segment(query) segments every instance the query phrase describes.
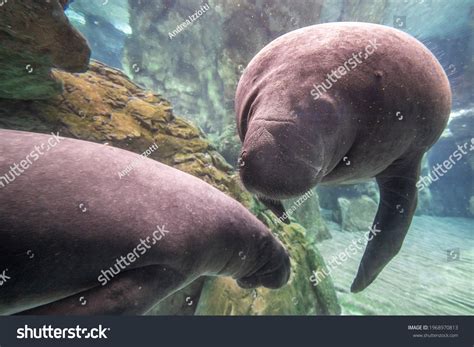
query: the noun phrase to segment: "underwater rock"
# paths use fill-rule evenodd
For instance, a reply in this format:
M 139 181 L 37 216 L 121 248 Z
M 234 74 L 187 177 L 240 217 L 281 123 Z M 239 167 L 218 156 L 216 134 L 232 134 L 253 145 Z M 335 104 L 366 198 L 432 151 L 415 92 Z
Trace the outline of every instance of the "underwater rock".
M 285 210 L 288 212 L 294 207 L 295 211 L 291 215 L 297 223 L 301 224 L 302 226 L 306 228 L 308 237 L 316 242 L 320 242 L 324 240 L 331 239 L 331 235 L 327 226 L 321 214 L 321 209 L 318 196 L 315 189 L 309 196 L 309 197 L 301 203 L 300 198 L 295 198 L 284 201 Z
M 35 99 L 45 99 L 61 92 L 61 85 L 51 77 L 50 68 L 56 68 L 71 72 L 81 72 L 87 69 L 90 56 L 90 50 L 86 41 L 78 31 L 71 26 L 63 10 L 64 1 L 60 4 L 58 0 L 42 1 L 25 0 L 5 2 L 0 8 L 0 98 L 28 100 Z
M 369 197 L 365 195 L 359 197 L 350 199 L 344 198 L 338 198 L 339 212 L 339 221 L 341 224 L 343 230 L 350 231 L 368 231 L 372 224 L 373 219 L 377 211 L 377 203 Z
M 340 208 L 338 198 L 343 198 L 351 200 L 359 198 L 364 195 L 370 197 L 374 202 L 378 204 L 380 194 L 376 183 L 374 179 L 369 180 L 369 181 L 357 184 L 350 185 L 328 186 L 321 186 L 317 187 L 318 194 L 321 208 L 328 210 L 333 211 L 331 218 L 334 222 L 341 223 Z
M 152 152 L 149 157 L 196 176 L 235 198 L 253 211 L 282 241 L 292 257 L 292 274 L 291 283 L 280 290 L 272 291 L 259 291 L 259 304 L 267 308 L 263 311 L 280 314 L 292 312 L 296 314 L 338 314 L 340 310 L 331 278 L 316 287 L 309 281 L 312 271 L 325 266 L 323 260 L 314 246 L 308 242 L 305 229 L 297 224 L 286 225 L 272 221 L 273 215 L 268 211 L 262 210 L 260 205 L 247 193 L 242 190 L 232 168 L 214 148 L 198 128 L 182 118 L 175 116 L 171 104 L 160 95 L 147 92 L 129 80 L 122 72 L 95 61 L 91 61 L 90 70 L 82 74 L 72 74 L 57 70 L 53 71 L 53 76 L 64 85 L 64 92 L 47 100 L 34 100 L 27 102 L 15 100 L 0 100 L 0 128 L 44 133 L 59 132 L 61 136 L 81 139 L 125 149 L 142 154 L 155 142 L 159 149 Z M 166 299 L 152 310 L 150 314 L 192 314 L 197 306 L 198 314 L 226 314 L 224 303 L 245 307 L 250 290 L 241 289 L 230 279 L 206 279 L 204 287 L 198 282 Z M 293 306 L 274 306 L 274 302 L 287 301 L 301 303 Z M 257 314 L 263 310 L 248 311 Z
M 209 9 L 177 33 L 171 34 L 196 11 L 200 10 L 201 5 L 184 0 L 156 2 L 152 0 L 129 1 L 132 34 L 127 41 L 123 66 L 128 68 L 134 80 L 148 88 L 162 92 L 176 105 L 178 113 L 194 121 L 208 133 L 216 133 L 218 137 L 234 124 L 233 99 L 237 83 L 247 64 L 258 50 L 273 39 L 296 28 L 317 23 L 322 4 L 312 1 L 306 1 L 289 3 L 285 1 L 257 2 L 250 0 L 235 2 L 223 0 L 209 0 L 201 6 Z M 233 165 L 237 160 L 239 142 L 236 136 L 227 138 L 229 143 L 224 144 L 216 141 L 217 146 L 223 146 L 225 151 L 232 151 L 226 157 Z M 137 73 L 132 67 L 135 64 L 141 68 Z

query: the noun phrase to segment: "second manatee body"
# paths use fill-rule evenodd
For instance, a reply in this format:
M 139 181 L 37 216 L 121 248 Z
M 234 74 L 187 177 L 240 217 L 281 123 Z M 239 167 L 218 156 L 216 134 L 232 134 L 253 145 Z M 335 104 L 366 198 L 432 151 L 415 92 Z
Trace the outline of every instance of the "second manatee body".
M 290 268 L 288 254 L 266 226 L 235 200 L 197 178 L 155 161 L 124 150 L 89 142 L 32 133 L 0 129 L 0 263 L 6 282 L 1 285 L 0 314 L 144 314 L 159 301 L 202 276 L 232 276 L 242 288 L 260 287 L 279 288 L 289 280 Z M 132 165 L 133 169 L 125 176 L 120 173 Z
M 319 184 L 355 183 L 375 177 L 380 190 L 380 204 L 372 227 L 382 231 L 368 243 L 351 291 L 358 292 L 368 286 L 399 251 L 410 225 L 417 201 L 417 183 L 422 155 L 437 141 L 447 123 L 451 106 L 451 95 L 449 81 L 442 67 L 430 51 L 416 39 L 401 31 L 379 25 L 364 23 L 329 23 L 303 28 L 286 34 L 267 45 L 250 62 L 239 83 L 236 94 L 236 110 L 238 130 L 243 145 L 239 161 L 241 178 L 246 188 L 257 195 L 267 206 L 281 216 L 284 210 L 280 200 L 300 195 Z

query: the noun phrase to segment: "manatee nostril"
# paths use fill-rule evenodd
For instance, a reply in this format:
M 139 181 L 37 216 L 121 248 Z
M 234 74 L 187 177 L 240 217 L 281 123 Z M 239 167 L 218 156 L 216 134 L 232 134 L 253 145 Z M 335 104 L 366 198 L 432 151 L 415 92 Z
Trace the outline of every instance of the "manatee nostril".
M 240 156 L 237 162 L 238 166 L 240 167 L 244 167 L 245 165 L 245 157 L 247 153 L 246 151 L 243 151 Z

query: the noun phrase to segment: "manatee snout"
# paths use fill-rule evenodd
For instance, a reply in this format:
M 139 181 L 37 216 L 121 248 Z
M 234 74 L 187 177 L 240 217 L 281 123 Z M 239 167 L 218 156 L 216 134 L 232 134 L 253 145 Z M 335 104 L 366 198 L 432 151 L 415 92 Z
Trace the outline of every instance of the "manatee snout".
M 276 200 L 291 198 L 303 194 L 314 185 L 321 168 L 312 161 L 317 155 L 307 155 L 307 153 L 297 153 L 302 146 L 300 136 L 294 133 L 291 125 L 286 125 L 281 132 L 278 128 L 260 125 L 249 130 L 244 141 L 238 163 L 240 177 L 243 184 L 247 190 L 257 195 Z

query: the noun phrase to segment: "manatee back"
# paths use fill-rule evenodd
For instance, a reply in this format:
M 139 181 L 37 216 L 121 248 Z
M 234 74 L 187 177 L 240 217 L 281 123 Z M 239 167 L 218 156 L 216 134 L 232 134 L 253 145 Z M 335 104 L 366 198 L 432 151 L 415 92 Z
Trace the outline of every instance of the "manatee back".
M 386 26 L 364 23 L 341 22 L 316 25 L 293 31 L 278 38 L 262 49 L 250 62 L 239 82 L 236 94 L 236 114 L 240 132 L 246 124 L 249 112 L 258 108 L 274 108 L 277 104 L 283 114 L 293 111 L 317 108 L 316 97 L 330 97 L 346 107 L 340 111 L 345 112 L 348 119 L 362 115 L 370 127 L 372 123 L 382 123 L 396 132 L 400 129 L 415 129 L 417 133 L 406 131 L 406 143 L 416 138 L 421 141 L 414 146 L 426 147 L 435 142 L 442 132 L 448 120 L 451 104 L 451 93 L 448 79 L 441 65 L 429 50 L 420 42 L 406 33 Z M 404 122 L 397 122 L 400 115 L 404 115 Z M 336 71 L 331 80 L 328 76 L 332 71 Z

